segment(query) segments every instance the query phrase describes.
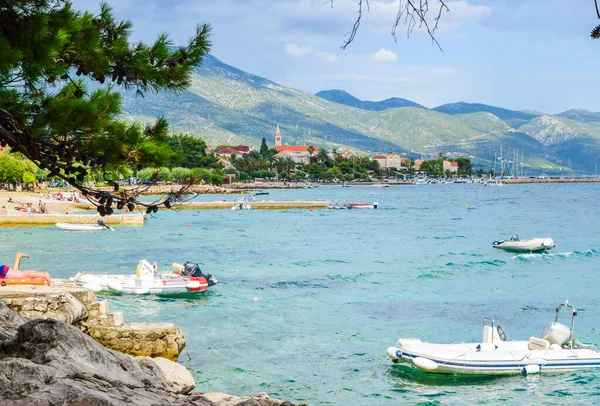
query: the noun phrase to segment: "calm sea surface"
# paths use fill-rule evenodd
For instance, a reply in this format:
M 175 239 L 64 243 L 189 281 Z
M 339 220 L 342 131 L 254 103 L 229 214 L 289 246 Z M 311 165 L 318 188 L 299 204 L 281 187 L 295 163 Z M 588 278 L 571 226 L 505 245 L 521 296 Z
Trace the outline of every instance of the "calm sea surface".
M 600 184 L 516 185 L 494 188 L 473 184 L 449 185 L 397 186 L 388 188 L 323 186 L 310 190 L 270 191 L 269 199 L 380 202 L 379 210 L 195 211 L 160 211 L 143 228 L 119 227 L 116 232 L 82 233 L 59 231 L 52 227 L 0 229 L 0 262 L 11 263 L 16 250 L 31 254 L 26 267 L 50 271 L 54 277 L 69 277 L 79 270 L 125 273 L 134 272 L 137 262 L 143 257 L 166 269 L 173 262 L 195 261 L 219 279 L 219 284 L 199 298 L 171 298 L 108 296 L 110 309 L 124 311 L 126 321 L 170 321 L 180 326 L 188 342 L 179 360 L 194 373 L 199 390 L 243 394 L 266 392 L 276 397 L 315 404 L 348 405 L 447 404 L 588 404 L 600 402 L 600 371 L 547 375 L 486 378 L 433 377 L 387 361 L 384 351 L 401 337 L 416 337 L 433 342 L 481 341 L 483 317 L 494 317 L 512 339 L 527 339 L 532 335 L 539 336 L 546 324 L 553 320 L 555 306 L 567 299 L 580 310 L 575 331 L 580 341 L 600 344 Z M 491 242 L 517 233 L 523 238 L 552 237 L 557 245 L 550 255 L 517 255 L 492 249 Z M 213 200 L 219 196 L 201 196 L 199 200 Z

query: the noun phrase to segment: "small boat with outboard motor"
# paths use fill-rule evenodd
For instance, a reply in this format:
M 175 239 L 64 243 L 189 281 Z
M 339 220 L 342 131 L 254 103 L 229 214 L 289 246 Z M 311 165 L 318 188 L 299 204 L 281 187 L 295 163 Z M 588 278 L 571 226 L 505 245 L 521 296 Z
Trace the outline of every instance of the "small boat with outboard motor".
M 231 209 L 232 210 L 248 210 L 252 209 L 251 205 L 248 199 L 242 198 L 238 198 L 235 202 Z
M 99 219 L 96 224 L 81 224 L 59 223 L 61 222 L 55 224 L 56 227 L 61 230 L 74 231 L 92 231 L 109 230 L 114 231 L 113 228 L 105 224 L 103 220 Z
M 492 319 L 487 317 L 484 321 L 482 343 L 437 344 L 425 342 L 415 338 L 399 339 L 395 346 L 387 348 L 387 353 L 394 363 L 405 363 L 422 371 L 437 374 L 504 375 L 524 373 L 528 374 L 543 372 L 563 372 L 600 367 L 600 354 L 593 345 L 581 344 L 574 335 L 574 321 L 578 311 L 567 301 L 557 307 L 554 321 L 544 329 L 540 337 L 531 337 L 526 341 L 506 341 L 506 332 Z M 559 317 L 563 312 L 571 316 L 571 327 L 559 323 Z
M 373 203 L 349 203 L 347 204 L 349 208 L 354 209 L 377 209 L 379 205 L 379 203 L 375 202 Z
M 135 274 L 125 275 L 102 273 L 91 273 L 80 271 L 70 279 L 79 285 L 97 292 L 104 291 L 108 292 L 138 294 L 172 294 L 201 293 L 217 283 L 216 278 L 209 274 L 204 274 L 196 263 L 187 262 L 183 265 L 174 263 L 167 272 L 159 273 L 156 263 L 151 263 L 143 258 L 138 264 Z
M 502 249 L 509 251 L 522 252 L 534 252 L 547 251 L 555 247 L 554 241 L 550 238 L 536 238 L 525 240 L 519 239 L 518 235 L 514 235 L 508 240 L 498 240 L 493 242 L 492 247 Z

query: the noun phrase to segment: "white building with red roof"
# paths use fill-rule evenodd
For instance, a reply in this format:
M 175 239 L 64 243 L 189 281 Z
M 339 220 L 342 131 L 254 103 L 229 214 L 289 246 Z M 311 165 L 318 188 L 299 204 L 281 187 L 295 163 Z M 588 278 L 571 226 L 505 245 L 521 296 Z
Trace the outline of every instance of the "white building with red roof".
M 443 169 L 444 173 L 448 170 L 454 174 L 456 174 L 458 171 L 459 166 L 458 162 L 454 162 L 445 160 L 443 162 Z
M 318 146 L 294 146 L 282 145 L 282 138 L 280 130 L 277 124 L 275 135 L 275 148 L 278 153 L 274 156 L 282 158 L 291 158 L 295 163 L 300 164 L 310 164 L 310 158 L 316 155 L 318 151 Z

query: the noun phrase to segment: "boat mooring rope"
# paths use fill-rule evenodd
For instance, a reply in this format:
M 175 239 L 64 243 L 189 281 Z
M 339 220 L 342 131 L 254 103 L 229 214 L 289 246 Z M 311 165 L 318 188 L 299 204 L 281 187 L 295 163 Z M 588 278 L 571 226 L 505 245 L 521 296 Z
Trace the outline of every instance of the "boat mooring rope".
M 385 363 L 387 360 L 388 356 L 386 355 L 384 359 L 381 364 L 380 364 L 369 378 L 367 378 L 365 382 L 367 382 L 374 376 Z

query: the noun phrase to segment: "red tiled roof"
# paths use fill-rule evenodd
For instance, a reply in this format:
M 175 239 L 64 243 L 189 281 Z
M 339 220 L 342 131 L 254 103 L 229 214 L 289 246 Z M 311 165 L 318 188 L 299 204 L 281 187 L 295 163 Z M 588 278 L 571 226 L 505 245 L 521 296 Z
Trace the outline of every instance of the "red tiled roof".
M 246 152 L 246 153 L 250 151 L 250 147 L 245 145 L 240 145 L 236 146 L 232 146 L 232 148 L 238 151 L 242 152 Z
M 219 154 L 236 154 L 240 152 L 236 150 L 231 147 L 221 147 L 217 149 L 216 153 Z
M 458 162 L 450 162 L 450 165 L 454 167 L 458 167 L 459 166 Z
M 371 158 L 373 159 L 385 159 L 387 158 L 386 155 L 376 155 Z
M 276 146 L 276 150 L 279 151 L 307 151 L 309 146 Z M 314 152 L 317 152 L 319 147 L 313 146 L 314 150 Z

